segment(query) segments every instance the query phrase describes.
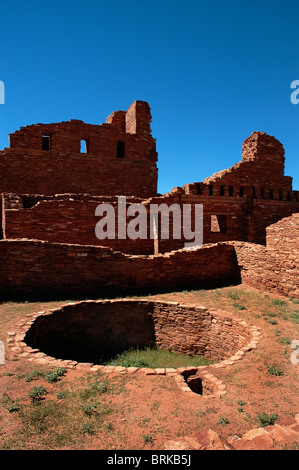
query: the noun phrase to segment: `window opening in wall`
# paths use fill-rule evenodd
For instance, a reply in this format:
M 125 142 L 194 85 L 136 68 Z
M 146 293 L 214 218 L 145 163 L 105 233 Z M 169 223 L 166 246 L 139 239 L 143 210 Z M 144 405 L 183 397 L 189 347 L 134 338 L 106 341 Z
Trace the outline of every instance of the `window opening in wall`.
M 211 232 L 214 233 L 226 233 L 226 216 L 224 215 L 211 215 Z
M 279 200 L 282 200 L 283 198 L 282 192 L 283 191 L 279 190 Z
M 244 187 L 240 187 L 239 190 L 239 197 L 243 197 L 244 195 Z
M 197 183 L 196 186 L 197 194 L 200 195 L 202 194 L 201 189 L 200 183 Z
M 233 192 L 234 192 L 233 186 L 229 186 L 229 196 L 232 197 L 233 196 Z
M 213 195 L 213 186 L 211 185 L 209 185 L 209 195 Z
M 88 140 L 86 139 L 81 139 L 80 142 L 80 153 L 88 153 Z
M 256 196 L 256 190 L 254 185 L 252 188 L 252 196 L 255 200 Z
M 42 150 L 50 151 L 51 149 L 51 136 L 49 135 L 43 135 L 42 140 Z
M 264 188 L 261 188 L 260 191 L 261 199 L 264 199 Z
M 224 196 L 225 194 L 225 186 L 220 186 L 220 196 Z
M 287 193 L 287 201 L 290 201 L 291 199 L 291 195 L 289 190 Z
M 119 141 L 117 143 L 117 158 L 124 158 L 125 156 L 125 142 Z
M 274 199 L 274 191 L 275 190 L 271 189 L 269 191 L 269 197 L 270 199 Z

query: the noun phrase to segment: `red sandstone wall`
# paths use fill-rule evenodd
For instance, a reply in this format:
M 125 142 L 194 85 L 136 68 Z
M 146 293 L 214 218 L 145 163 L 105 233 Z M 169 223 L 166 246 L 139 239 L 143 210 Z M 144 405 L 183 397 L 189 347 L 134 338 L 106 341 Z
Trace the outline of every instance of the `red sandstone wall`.
M 115 209 L 115 226 L 117 230 L 118 210 L 118 201 L 116 197 L 97 197 L 69 195 L 61 195 L 54 198 L 48 198 L 36 197 L 36 204 L 29 208 L 23 208 L 22 198 L 25 204 L 32 199 L 33 205 L 35 201 L 33 197 L 21 198 L 18 209 L 13 198 L 14 205 L 11 209 L 11 197 L 5 196 L 6 202 L 4 238 L 9 239 L 27 238 L 62 243 L 85 245 L 107 246 L 116 251 L 133 254 L 154 254 L 154 241 L 149 237 L 146 239 L 138 239 L 134 240 L 128 237 L 126 240 L 118 239 L 117 234 L 115 239 L 108 238 L 102 239 L 97 239 L 95 231 L 97 222 L 102 218 L 95 216 L 96 207 L 100 204 L 110 203 Z M 127 205 L 140 202 L 140 199 L 129 197 L 126 199 Z M 129 220 L 127 216 L 126 225 L 126 230 Z
M 236 185 L 245 186 L 247 190 L 251 190 L 253 186 L 261 187 L 267 190 L 291 190 L 291 179 L 284 176 L 284 150 L 282 145 L 277 139 L 262 132 L 254 132 L 243 142 L 242 153 L 242 161 L 234 165 L 230 168 L 219 172 L 204 180 L 204 184 L 213 184 Z
M 109 239 L 99 240 L 95 234 L 95 227 L 100 218 L 95 216 L 95 209 L 99 203 L 111 203 L 115 209 L 116 223 L 118 215 L 118 197 L 97 197 L 69 194 L 52 197 L 38 196 L 33 196 L 4 195 L 3 238 L 28 238 L 53 241 L 53 242 L 108 246 L 114 250 L 132 254 L 154 254 L 154 242 L 150 237 L 150 209 L 152 204 L 157 204 L 160 208 L 163 203 L 170 207 L 174 204 L 178 204 L 182 215 L 187 204 L 192 206 L 192 221 L 191 230 L 195 231 L 195 205 L 203 203 L 203 243 L 214 243 L 232 240 L 239 240 L 265 244 L 267 226 L 292 213 L 299 209 L 299 203 L 290 201 L 262 200 L 254 200 L 249 204 L 247 198 L 211 196 L 175 193 L 164 196 L 143 200 L 139 198 L 127 197 L 127 207 L 134 203 L 141 203 L 146 207 L 148 214 L 147 238 L 133 240 L 128 237 L 126 240 L 119 240 L 117 234 L 115 239 Z M 183 237 L 183 216 L 180 220 L 182 237 L 175 240 L 172 224 L 174 220 L 170 211 L 170 230 L 169 239 L 163 239 L 161 229 L 159 233 L 159 240 L 155 245 L 159 252 L 163 253 L 183 248 L 185 241 Z M 213 227 L 215 219 L 221 223 Z M 131 219 L 127 216 L 127 225 Z M 161 228 L 161 217 L 158 224 Z
M 99 125 L 87 124 L 81 121 L 75 120 L 51 124 L 37 124 L 24 127 L 10 135 L 10 148 L 0 152 L 0 193 L 39 194 L 51 195 L 65 193 L 85 193 L 95 195 L 107 195 L 120 194 L 146 197 L 155 195 L 157 191 L 157 162 L 156 142 L 151 135 L 150 123 L 151 115 L 148 103 L 136 100 L 131 106 L 127 112 L 120 112 L 127 121 L 122 128 L 116 116 L 107 118 L 107 123 Z M 43 135 L 51 135 L 51 150 L 42 150 Z M 87 140 L 88 153 L 80 153 L 80 140 Z M 122 159 L 117 153 L 118 142 L 122 142 L 124 146 L 124 154 Z
M 54 151 L 49 152 L 37 150 L 6 149 L 0 153 L 0 193 L 41 194 L 50 195 L 66 193 L 85 193 L 93 195 L 133 195 L 143 197 L 148 197 L 157 193 L 157 170 L 155 164 L 114 158 L 115 159 L 83 154 L 61 155 Z
M 238 263 L 241 269 L 241 277 L 243 282 L 263 290 L 268 290 L 275 293 L 296 298 L 299 298 L 299 214 L 297 213 L 278 222 L 267 229 L 267 247 L 250 243 L 236 242 L 230 243 L 235 247 Z
M 149 293 L 186 288 L 205 287 L 220 285 L 229 285 L 240 280 L 233 246 L 223 244 L 206 246 L 196 251 L 179 251 L 164 255 L 150 256 L 128 256 L 100 247 L 58 244 L 33 240 L 0 240 L 0 297 L 14 297 L 18 295 L 29 296 L 37 296 L 46 295 L 65 298 L 94 295 L 99 296 L 111 294 Z

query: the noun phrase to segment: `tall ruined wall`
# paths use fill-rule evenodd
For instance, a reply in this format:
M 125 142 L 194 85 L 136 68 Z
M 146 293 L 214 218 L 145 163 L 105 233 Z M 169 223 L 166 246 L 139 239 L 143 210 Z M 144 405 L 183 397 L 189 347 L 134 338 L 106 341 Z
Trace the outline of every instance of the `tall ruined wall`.
M 254 132 L 243 142 L 242 151 L 242 161 L 234 165 L 230 168 L 219 172 L 204 180 L 204 184 L 217 184 L 243 186 L 245 194 L 254 197 L 255 187 L 261 189 L 265 192 L 277 190 L 286 191 L 290 191 L 292 182 L 291 178 L 284 176 L 284 163 L 285 165 L 284 149 L 281 143 L 273 137 L 263 132 Z
M 264 245 L 266 241 L 266 227 L 291 214 L 299 211 L 299 192 L 292 189 L 292 178 L 284 175 L 285 158 L 283 145 L 276 139 L 262 132 L 255 132 L 244 141 L 242 148 L 242 160 L 231 167 L 216 173 L 202 182 L 187 184 L 181 189 L 187 194 L 197 195 L 203 202 L 217 200 L 219 215 L 225 215 L 225 206 L 230 205 L 232 211 L 231 215 L 237 224 L 242 224 L 244 236 L 240 236 L 241 227 L 235 228 L 231 223 L 226 225 L 231 227 L 230 237 L 226 239 L 247 241 Z M 237 205 L 243 207 L 243 217 L 242 222 L 235 213 Z
M 126 112 L 120 112 L 128 121 L 122 128 L 115 116 L 117 112 L 107 118 L 107 122 L 99 125 L 87 124 L 78 120 L 72 120 L 64 122 L 51 124 L 37 124 L 24 127 L 10 135 L 10 148 L 0 152 L 0 193 L 35 194 L 51 195 L 65 193 L 85 193 L 95 195 L 106 195 L 121 194 L 145 197 L 156 195 L 157 189 L 157 162 L 156 141 L 152 136 L 150 127 L 151 115 L 148 103 L 141 101 L 135 101 Z M 81 142 L 85 142 L 85 148 L 81 150 Z

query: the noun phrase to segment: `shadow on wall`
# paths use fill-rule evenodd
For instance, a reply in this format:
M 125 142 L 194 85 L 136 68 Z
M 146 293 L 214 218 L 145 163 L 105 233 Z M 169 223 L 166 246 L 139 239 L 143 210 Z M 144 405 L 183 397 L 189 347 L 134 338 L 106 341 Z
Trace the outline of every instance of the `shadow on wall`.
M 101 247 L 57 244 L 35 240 L 1 240 L 0 245 L 0 295 L 3 300 L 54 300 L 79 299 L 136 295 L 146 295 L 184 290 L 203 289 L 212 289 L 241 283 L 241 277 L 234 247 L 227 244 L 203 245 L 199 250 L 180 250 L 162 255 L 152 256 L 130 256 Z

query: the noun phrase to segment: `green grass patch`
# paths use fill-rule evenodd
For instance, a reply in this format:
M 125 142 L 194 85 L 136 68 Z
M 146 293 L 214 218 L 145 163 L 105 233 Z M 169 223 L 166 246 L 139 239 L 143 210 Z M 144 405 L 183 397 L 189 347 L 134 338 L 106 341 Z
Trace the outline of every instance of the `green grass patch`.
M 268 414 L 264 412 L 257 415 L 257 418 L 259 426 L 264 427 L 271 425 L 273 425 L 278 418 L 279 418 L 278 414 L 273 414 L 275 413 Z
M 108 361 L 105 365 L 121 366 L 126 367 L 135 367 L 158 368 L 175 368 L 193 366 L 197 366 L 195 367 L 211 364 L 211 361 L 201 356 L 191 356 L 174 353 L 164 349 L 147 347 L 145 348 L 135 348 L 127 350 Z

